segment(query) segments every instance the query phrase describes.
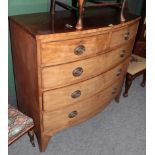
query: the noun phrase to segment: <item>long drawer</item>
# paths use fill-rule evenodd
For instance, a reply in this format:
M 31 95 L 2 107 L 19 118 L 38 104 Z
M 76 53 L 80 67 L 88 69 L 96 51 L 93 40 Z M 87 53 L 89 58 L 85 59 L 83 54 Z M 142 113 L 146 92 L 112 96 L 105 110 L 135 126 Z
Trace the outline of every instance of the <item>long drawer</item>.
M 118 80 L 120 81 L 115 81 L 115 83 L 111 86 L 103 91 L 102 91 L 95 95 L 87 99 L 70 106 L 68 106 L 52 112 L 44 112 L 43 115 L 43 124 L 44 132 L 50 132 L 52 129 L 52 132 L 54 132 L 77 123 L 82 122 L 82 121 L 87 119 L 95 114 L 104 108 L 116 95 L 120 89 L 122 84 L 122 80 Z
M 123 28 L 119 29 L 115 29 L 112 34 L 110 46 L 112 48 L 119 45 L 123 43 L 126 43 L 131 39 L 135 38 L 136 33 L 138 28 L 139 22 L 137 22 L 129 26 L 127 26 Z
M 62 65 L 55 66 L 51 67 L 44 67 L 42 70 L 42 88 L 45 89 L 52 89 L 61 87 L 80 82 L 81 81 L 89 79 L 98 75 L 112 68 L 126 59 L 131 53 L 133 45 L 133 39 L 132 41 L 110 52 L 103 54 L 87 59 L 75 62 Z
M 46 65 L 50 64 L 51 65 L 60 64 L 73 61 L 82 59 L 98 53 L 103 51 L 107 48 L 109 40 L 109 33 L 106 33 L 98 35 L 89 37 L 88 37 L 77 39 L 68 40 L 62 41 L 52 42 L 46 43 L 42 43 L 41 46 L 41 61 L 42 65 Z
M 76 84 L 53 90 L 44 92 L 43 95 L 43 110 L 46 111 L 52 111 L 57 109 L 62 108 L 69 105 L 75 104 L 75 103 L 92 96 L 93 95 L 101 91 L 109 86 L 117 80 L 123 78 L 126 72 L 129 61 L 130 58 L 129 58 L 121 64 L 107 72 L 100 75 L 91 79 L 81 82 Z

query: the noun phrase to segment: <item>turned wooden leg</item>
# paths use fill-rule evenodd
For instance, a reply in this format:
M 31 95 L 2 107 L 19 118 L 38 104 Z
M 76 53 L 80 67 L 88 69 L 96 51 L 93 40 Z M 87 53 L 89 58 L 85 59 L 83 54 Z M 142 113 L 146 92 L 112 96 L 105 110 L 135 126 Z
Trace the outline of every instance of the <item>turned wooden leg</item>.
M 143 75 L 143 79 L 141 85 L 143 87 L 145 87 L 146 81 L 146 70 Z
M 134 78 L 133 76 L 127 73 L 126 78 L 125 87 L 125 91 L 123 95 L 125 97 L 129 96 L 128 95 L 128 92 L 131 86 L 132 82 Z
M 76 26 L 76 30 L 77 29 L 79 30 L 83 28 L 82 15 L 83 17 L 83 7 L 85 0 L 78 0 L 78 4 L 79 14 L 78 21 Z
M 123 22 L 125 21 L 124 14 L 124 9 L 126 4 L 126 0 L 124 0 L 122 4 L 120 16 L 120 21 Z
M 57 0 L 51 0 L 51 4 L 50 9 L 51 14 L 54 14 L 55 12 L 55 1 Z
M 34 133 L 33 129 L 29 131 L 28 130 L 28 135 L 30 139 L 30 141 L 33 147 L 35 147 L 34 138 Z

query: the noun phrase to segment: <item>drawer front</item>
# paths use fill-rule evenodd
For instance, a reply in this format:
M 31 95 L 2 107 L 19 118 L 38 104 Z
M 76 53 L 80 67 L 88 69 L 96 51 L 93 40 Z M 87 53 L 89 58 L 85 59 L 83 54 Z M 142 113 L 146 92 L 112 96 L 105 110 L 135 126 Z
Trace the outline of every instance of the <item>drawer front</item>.
M 46 90 L 47 89 L 51 89 L 58 88 L 72 84 L 80 82 L 84 80 L 86 80 L 96 76 L 112 68 L 118 64 L 119 63 L 125 60 L 131 53 L 132 49 L 131 45 L 133 45 L 133 42 L 129 43 L 131 44 L 127 44 L 110 52 L 103 54 L 87 59 L 71 63 L 67 64 L 50 67 L 46 67 L 42 69 L 42 88 Z
M 107 48 L 109 40 L 109 33 L 105 33 L 100 35 L 89 37 L 77 39 L 63 41 L 47 43 L 42 43 L 41 48 L 41 61 L 43 66 L 46 65 L 50 64 L 51 65 L 56 64 L 60 64 L 68 62 L 70 62 L 82 59 L 88 57 L 92 55 L 103 51 Z
M 128 28 L 127 26 L 122 29 L 117 30 L 112 33 L 111 41 L 110 46 L 112 48 L 121 44 L 129 42 L 127 41 L 134 38 L 135 38 L 137 31 L 139 23 L 135 23 L 130 26 Z
M 64 107 L 66 108 L 62 108 L 59 110 L 55 110 L 57 111 L 43 113 L 43 123 L 44 131 L 46 132 L 50 132 L 52 129 L 52 132 L 54 132 L 70 126 L 74 124 L 80 123 L 80 122 L 85 120 L 102 110 L 116 95 L 120 89 L 122 82 L 123 81 L 116 81 L 114 85 L 113 85 L 101 92 L 87 99 L 70 106 Z
M 76 102 L 78 102 L 89 97 L 90 97 L 106 88 L 116 81 L 116 80 L 124 78 L 124 76 L 126 72 L 130 57 L 126 61 L 114 68 L 107 72 L 100 75 L 89 80 L 72 85 L 66 87 L 53 90 L 44 92 L 43 95 L 43 106 L 45 111 L 50 111 L 62 108 L 69 105 L 76 104 Z

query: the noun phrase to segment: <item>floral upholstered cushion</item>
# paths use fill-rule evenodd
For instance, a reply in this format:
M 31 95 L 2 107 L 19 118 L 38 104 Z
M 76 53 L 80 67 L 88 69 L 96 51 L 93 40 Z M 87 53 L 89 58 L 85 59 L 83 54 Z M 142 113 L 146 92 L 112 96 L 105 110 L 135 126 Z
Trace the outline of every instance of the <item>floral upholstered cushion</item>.
M 33 121 L 31 118 L 25 115 L 19 111 L 15 108 L 9 105 L 8 108 L 8 143 L 10 144 L 14 141 L 19 137 L 25 133 L 29 130 L 34 126 Z

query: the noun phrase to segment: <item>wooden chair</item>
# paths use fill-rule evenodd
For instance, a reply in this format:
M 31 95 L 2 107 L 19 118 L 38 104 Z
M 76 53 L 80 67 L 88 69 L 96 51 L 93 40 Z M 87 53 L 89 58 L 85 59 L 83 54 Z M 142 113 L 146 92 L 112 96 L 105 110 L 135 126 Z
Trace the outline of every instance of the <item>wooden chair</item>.
M 124 97 L 126 97 L 128 96 L 128 92 L 132 84 L 132 81 L 138 76 L 143 75 L 143 79 L 141 85 L 143 87 L 145 86 L 146 78 L 146 1 L 144 1 L 143 6 L 143 8 L 141 14 L 142 16 L 138 30 L 138 32 L 135 43 L 133 50 L 133 54 L 131 58 L 131 62 L 130 62 L 126 77 L 125 88 L 125 92 L 123 94 Z
M 145 86 L 146 78 L 146 59 L 137 55 L 133 54 L 131 58 L 127 72 L 125 84 L 125 92 L 123 94 L 124 97 L 127 97 L 128 96 L 128 92 L 132 84 L 132 81 L 138 76 L 143 75 L 143 79 L 141 85 L 143 87 Z
M 26 133 L 28 133 L 28 135 L 30 139 L 30 141 L 33 147 L 35 147 L 34 138 L 34 133 L 33 129 L 34 125 L 33 120 L 29 117 L 25 115 L 15 108 L 13 106 L 9 105 L 8 108 L 8 145 L 12 144 L 15 141 L 19 138 Z
M 117 3 L 105 2 L 100 1 L 96 0 L 72 0 L 72 7 L 67 5 L 68 4 L 65 4 L 61 2 L 55 0 L 51 0 L 51 5 L 50 10 L 51 14 L 54 14 L 55 12 L 55 8 L 56 4 L 66 9 L 71 10 L 77 10 L 77 2 L 78 4 L 78 9 L 79 15 L 78 20 L 76 25 L 76 29 L 80 30 L 81 29 L 83 28 L 83 24 L 82 20 L 84 9 L 85 11 L 84 7 L 87 1 L 92 2 L 90 3 L 95 3 L 95 5 L 93 5 L 94 7 L 101 6 L 117 6 L 121 8 L 120 19 L 120 21 L 124 22 L 125 20 L 123 13 L 124 13 L 124 10 L 127 0 L 116 0 Z

